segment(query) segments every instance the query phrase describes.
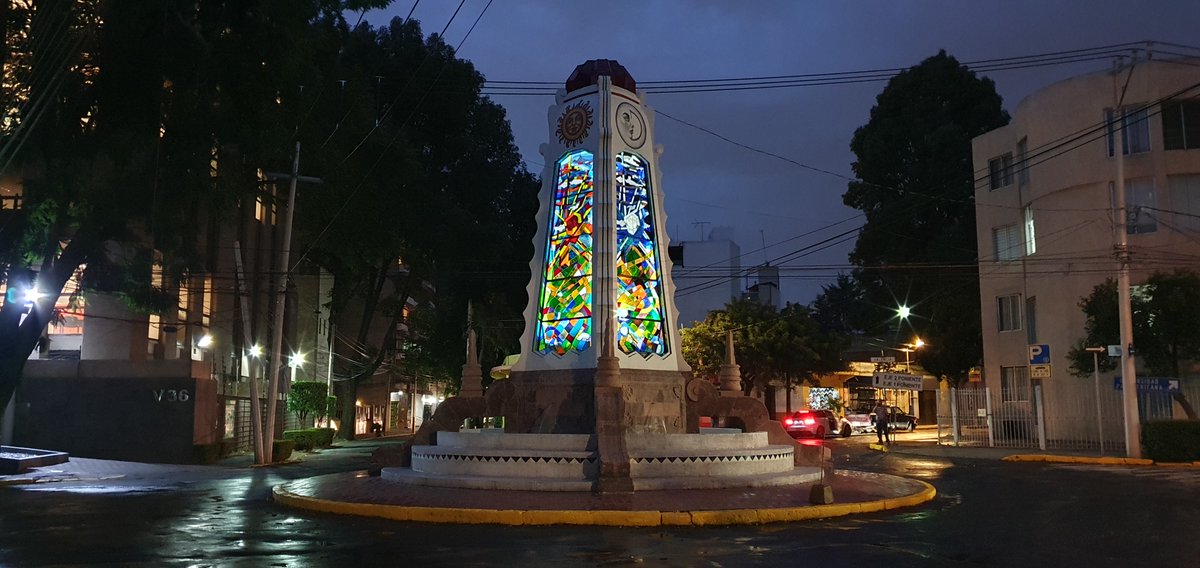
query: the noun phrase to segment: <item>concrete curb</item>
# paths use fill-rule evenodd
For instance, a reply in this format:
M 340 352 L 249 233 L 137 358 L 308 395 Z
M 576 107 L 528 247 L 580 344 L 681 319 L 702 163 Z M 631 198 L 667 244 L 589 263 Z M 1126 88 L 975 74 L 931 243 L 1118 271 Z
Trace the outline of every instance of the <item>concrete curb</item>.
M 1190 468 L 1195 467 L 1200 467 L 1200 461 L 1194 462 L 1156 462 L 1152 460 L 1143 458 L 1105 457 L 1077 456 L 1033 454 L 1017 454 L 1003 457 L 1002 461 L 1019 462 L 1073 463 L 1082 464 L 1105 465 L 1129 465 Z
M 42 477 L 21 477 L 5 479 L 0 479 L 0 487 L 9 486 L 54 483 L 79 482 L 85 482 L 104 481 L 124 478 L 125 474 L 117 474 L 117 475 L 94 477 L 78 477 L 64 476 Z
M 864 502 L 777 508 L 683 511 L 562 510 L 507 510 L 423 507 L 335 501 L 299 495 L 288 490 L 285 483 L 273 488 L 274 501 L 283 505 L 300 509 L 328 513 L 385 518 L 389 520 L 462 524 L 615 526 L 625 527 L 742 525 L 800 521 L 876 512 L 914 506 L 936 498 L 936 489 L 924 481 L 909 479 L 923 486 L 920 492 L 907 496 Z

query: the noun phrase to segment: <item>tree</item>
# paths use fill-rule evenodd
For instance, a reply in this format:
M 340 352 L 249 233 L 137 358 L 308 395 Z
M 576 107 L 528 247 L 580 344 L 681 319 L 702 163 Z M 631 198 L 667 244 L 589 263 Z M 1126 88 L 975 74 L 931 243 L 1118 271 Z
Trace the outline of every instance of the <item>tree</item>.
M 34 10 L 11 5 L 4 21 L 6 36 L 16 42 L 5 56 L 23 81 L 5 82 L 0 98 L 4 105 L 2 160 L 6 174 L 21 178 L 25 207 L 0 223 L 0 276 L 11 293 L 0 310 L 0 402 L 9 400 L 20 382 L 26 360 L 55 314 L 54 303 L 68 281 L 86 265 L 81 279 L 86 293 L 113 293 L 146 311 L 165 309 L 172 297 L 150 283 L 151 251 L 160 251 L 170 281 L 206 269 L 198 227 L 217 222 L 243 199 L 260 195 L 259 169 L 285 169 L 296 125 L 305 107 L 298 86 L 320 80 L 312 50 L 343 25 L 343 1 L 322 0 L 243 6 L 224 3 L 167 2 L 147 3 L 87 0 L 44 4 Z M 381 7 L 388 2 L 365 0 L 352 3 L 354 8 Z M 30 289 L 41 297 L 27 303 L 22 296 Z
M 521 318 L 539 181 L 524 169 L 502 107 L 479 95 L 484 79 L 438 35 L 424 36 L 418 23 L 397 18 L 377 29 L 363 23 L 350 32 L 346 47 L 336 55 L 337 93 L 314 102 L 314 121 L 305 133 L 322 152 L 309 164 L 327 183 L 302 199 L 297 230 L 298 247 L 335 276 L 331 308 L 343 322 L 354 321 L 352 329 L 340 330 L 352 338 L 360 353 L 337 369 L 344 421 L 351 418 L 358 384 L 380 371 L 442 382 L 456 380 L 463 356 L 467 303 L 473 299 L 485 364 L 498 362 L 515 348 L 519 328 L 504 324 Z M 436 290 L 436 302 L 424 302 L 427 282 Z M 405 309 L 412 299 L 421 300 L 415 310 Z M 408 334 L 397 334 L 399 324 L 408 325 Z
M 310 427 L 312 423 L 308 421 L 308 416 L 312 415 L 315 420 L 319 420 L 326 416 L 332 410 L 328 393 L 328 387 L 325 382 L 311 381 L 298 381 L 291 384 L 287 401 L 288 410 L 296 415 L 302 427 Z
M 892 78 L 877 99 L 867 124 L 857 129 L 850 146 L 856 157 L 853 167 L 858 179 L 849 183 L 844 204 L 864 212 L 866 219 L 850 258 L 856 266 L 852 276 L 862 288 L 869 312 L 864 330 L 870 334 L 889 334 L 891 342 L 905 342 L 918 332 L 930 346 L 919 353 L 920 362 L 933 373 L 964 381 L 970 367 L 978 365 L 982 357 L 973 176 L 971 138 L 1006 124 L 1009 118 L 991 80 L 979 77 L 943 51 Z M 912 320 L 895 317 L 901 305 L 911 308 Z
M 1200 360 L 1200 273 L 1187 269 L 1179 269 L 1171 272 L 1156 272 L 1149 277 L 1144 286 L 1136 288 L 1131 295 L 1134 346 L 1138 357 L 1153 376 L 1180 377 L 1188 363 Z M 1094 357 L 1083 349 L 1089 346 L 1102 346 L 1120 343 L 1120 334 L 1116 282 L 1110 278 L 1095 287 L 1089 296 L 1081 299 L 1079 305 L 1086 316 L 1084 336 L 1069 352 L 1072 373 L 1081 376 L 1091 376 Z M 1119 360 L 1102 357 L 1100 361 L 1102 370 L 1113 370 Z
M 1193 363 L 1200 359 L 1200 274 L 1190 269 L 1179 269 L 1169 273 L 1157 272 L 1149 277 L 1145 285 L 1131 291 L 1134 348 L 1147 370 L 1157 376 L 1180 377 L 1186 363 Z M 1086 347 L 1120 343 L 1120 334 L 1116 283 L 1110 278 L 1095 287 L 1091 295 L 1082 299 L 1079 305 L 1086 315 L 1085 334 L 1068 353 L 1072 373 L 1078 376 L 1089 376 L 1093 370 L 1093 355 L 1085 351 Z M 1195 411 L 1182 392 L 1172 392 L 1172 396 L 1181 406 L 1190 419 L 1196 419 Z M 1108 371 L 1116 368 L 1120 359 L 1098 358 L 1100 370 Z
M 683 355 L 696 375 L 713 380 L 724 362 L 727 331 L 733 331 L 736 358 L 741 370 L 744 392 L 748 394 L 757 389 L 765 393 L 769 412 L 774 412 L 775 404 L 773 382 L 782 382 L 790 396 L 790 386 L 843 367 L 839 354 L 846 344 L 845 335 L 824 332 L 805 306 L 790 304 L 781 310 L 750 300 L 736 300 L 727 305 L 725 309 L 711 312 L 704 321 L 682 331 Z

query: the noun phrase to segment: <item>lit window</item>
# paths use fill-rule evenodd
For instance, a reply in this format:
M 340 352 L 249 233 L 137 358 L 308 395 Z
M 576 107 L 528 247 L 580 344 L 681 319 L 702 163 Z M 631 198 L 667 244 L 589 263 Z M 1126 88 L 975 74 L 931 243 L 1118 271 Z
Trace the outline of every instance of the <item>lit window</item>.
M 1024 211 L 1025 252 L 1026 256 L 1036 254 L 1036 238 L 1033 211 L 1031 206 L 1025 206 Z
M 662 299 L 662 284 L 659 272 L 658 251 L 648 162 L 638 155 L 624 152 L 617 155 L 615 160 L 617 249 L 616 271 L 619 287 L 617 302 L 617 345 L 624 353 L 638 353 L 646 357 L 654 354 L 661 355 L 667 353 L 666 328 Z
M 1021 312 L 1022 309 L 1021 294 L 1005 295 L 997 297 L 997 311 L 998 331 L 1015 331 L 1022 329 Z
M 590 346 L 592 321 L 592 290 L 591 286 L 593 239 L 593 155 L 583 150 L 566 154 L 558 161 L 554 195 L 548 222 L 546 251 L 537 319 L 536 348 L 539 352 L 562 356 L 571 351 L 584 351 Z

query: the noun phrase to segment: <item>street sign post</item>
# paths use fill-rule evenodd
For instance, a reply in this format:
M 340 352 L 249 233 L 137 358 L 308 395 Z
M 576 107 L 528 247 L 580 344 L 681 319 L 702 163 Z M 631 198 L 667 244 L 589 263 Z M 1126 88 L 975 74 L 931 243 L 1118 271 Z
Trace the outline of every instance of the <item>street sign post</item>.
M 888 356 L 886 357 L 871 357 L 870 360 L 871 363 L 896 363 L 895 357 Z

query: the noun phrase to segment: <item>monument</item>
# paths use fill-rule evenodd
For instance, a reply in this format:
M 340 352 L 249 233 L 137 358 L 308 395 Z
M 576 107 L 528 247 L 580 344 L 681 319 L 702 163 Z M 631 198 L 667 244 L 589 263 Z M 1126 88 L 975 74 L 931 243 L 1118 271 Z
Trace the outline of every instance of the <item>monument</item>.
M 492 383 L 484 395 L 471 332 L 460 396 L 444 401 L 382 476 L 396 481 L 432 485 L 513 489 L 626 491 L 651 489 L 799 484 L 819 480 L 829 461 L 824 447 L 796 444 L 756 399 L 742 396 L 731 343 L 719 390 L 705 379 L 693 379 L 681 352 L 670 262 L 659 157 L 664 149 L 654 141 L 654 115 L 629 72 L 614 60 L 591 60 L 575 68 L 548 112 L 548 142 L 541 146 L 545 167 L 531 269 L 520 361 L 513 366 L 509 379 Z M 461 429 L 465 418 L 503 415 L 504 431 Z M 699 429 L 700 416 L 713 416 L 739 428 Z

